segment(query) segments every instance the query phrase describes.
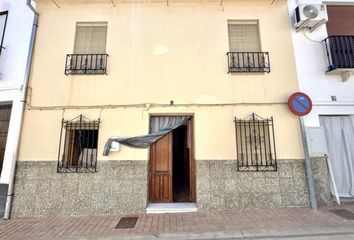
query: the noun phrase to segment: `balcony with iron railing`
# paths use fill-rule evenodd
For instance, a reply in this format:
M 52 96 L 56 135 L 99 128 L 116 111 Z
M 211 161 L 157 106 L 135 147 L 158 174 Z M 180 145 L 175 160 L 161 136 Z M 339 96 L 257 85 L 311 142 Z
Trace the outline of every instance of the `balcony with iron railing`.
M 107 72 L 107 62 L 108 54 L 67 54 L 66 58 L 65 71 L 66 76 L 67 75 L 82 74 L 106 74 Z
M 228 73 L 249 72 L 264 72 L 268 73 L 270 72 L 270 68 L 269 53 L 267 52 L 229 52 L 227 53 L 228 65 Z
M 327 74 L 339 74 L 341 75 L 346 72 L 354 72 L 354 36 L 334 35 L 328 37 L 322 41 L 325 49 L 327 63 L 328 65 Z

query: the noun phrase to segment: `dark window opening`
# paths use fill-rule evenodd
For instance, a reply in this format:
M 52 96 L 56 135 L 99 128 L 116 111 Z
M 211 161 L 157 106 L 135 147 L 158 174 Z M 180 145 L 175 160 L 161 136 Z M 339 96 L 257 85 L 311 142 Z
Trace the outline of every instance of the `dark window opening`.
M 239 119 L 235 118 L 236 141 L 237 157 L 237 161 L 238 171 L 277 171 L 277 163 L 275 145 L 274 131 L 273 122 L 273 118 L 265 119 L 260 117 L 253 112 L 251 115 L 244 119 Z
M 187 130 L 187 126 L 183 125 L 173 131 L 173 191 L 173 202 L 190 202 L 190 164 L 188 143 L 187 139 L 188 137 Z
M 68 121 L 62 120 L 62 129 L 60 139 L 59 151 L 58 166 L 57 168 L 58 172 L 82 172 L 80 171 L 89 172 L 96 172 L 97 158 L 97 147 L 98 141 L 99 119 L 95 121 L 90 121 L 81 115 L 76 118 L 72 120 Z

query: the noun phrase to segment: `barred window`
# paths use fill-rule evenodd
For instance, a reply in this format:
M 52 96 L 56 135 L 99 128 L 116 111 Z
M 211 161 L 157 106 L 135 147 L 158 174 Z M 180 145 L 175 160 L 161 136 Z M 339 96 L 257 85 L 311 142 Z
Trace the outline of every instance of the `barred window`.
M 277 165 L 275 143 L 273 121 L 273 117 L 266 119 L 260 117 L 253 112 L 251 115 L 244 119 L 239 119 L 235 118 L 236 140 L 237 155 L 237 159 L 238 171 L 277 171 Z
M 3 48 L 3 43 L 4 39 L 5 31 L 7 21 L 8 11 L 2 11 L 4 12 L 0 12 L 0 54 L 1 56 L 1 52 L 4 47 Z
M 57 172 L 96 172 L 97 160 L 97 152 L 98 136 L 100 119 L 92 121 L 86 118 L 82 115 L 79 116 L 69 121 L 62 120 L 62 124 L 60 137 L 59 150 L 59 154 L 57 168 Z

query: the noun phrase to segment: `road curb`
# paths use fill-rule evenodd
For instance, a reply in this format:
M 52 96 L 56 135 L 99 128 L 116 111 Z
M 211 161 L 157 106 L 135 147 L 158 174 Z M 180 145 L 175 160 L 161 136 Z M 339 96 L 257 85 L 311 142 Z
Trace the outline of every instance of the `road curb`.
M 136 235 L 132 236 L 126 235 L 125 236 L 119 235 L 113 235 L 105 237 L 83 237 L 61 238 L 54 238 L 57 240 L 130 240 L 154 240 L 159 239 L 172 240 L 198 240 L 217 239 L 232 240 L 250 239 L 254 240 L 259 239 L 272 239 L 295 238 L 310 237 L 333 236 L 342 236 L 347 235 L 354 236 L 354 224 L 343 226 L 325 226 L 317 227 L 274 229 L 248 229 L 229 231 L 201 232 L 203 233 L 170 233 L 142 235 Z M 50 238 L 51 240 L 55 239 Z

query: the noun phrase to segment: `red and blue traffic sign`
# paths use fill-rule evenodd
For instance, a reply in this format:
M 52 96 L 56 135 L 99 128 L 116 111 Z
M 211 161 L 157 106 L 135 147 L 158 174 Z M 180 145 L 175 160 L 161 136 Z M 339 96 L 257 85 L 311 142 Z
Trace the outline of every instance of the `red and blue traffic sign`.
M 307 95 L 304 93 L 300 92 L 296 92 L 290 96 L 288 100 L 288 104 L 290 109 L 295 115 L 302 116 L 306 115 L 311 111 L 312 107 L 312 102 L 308 95 Z

